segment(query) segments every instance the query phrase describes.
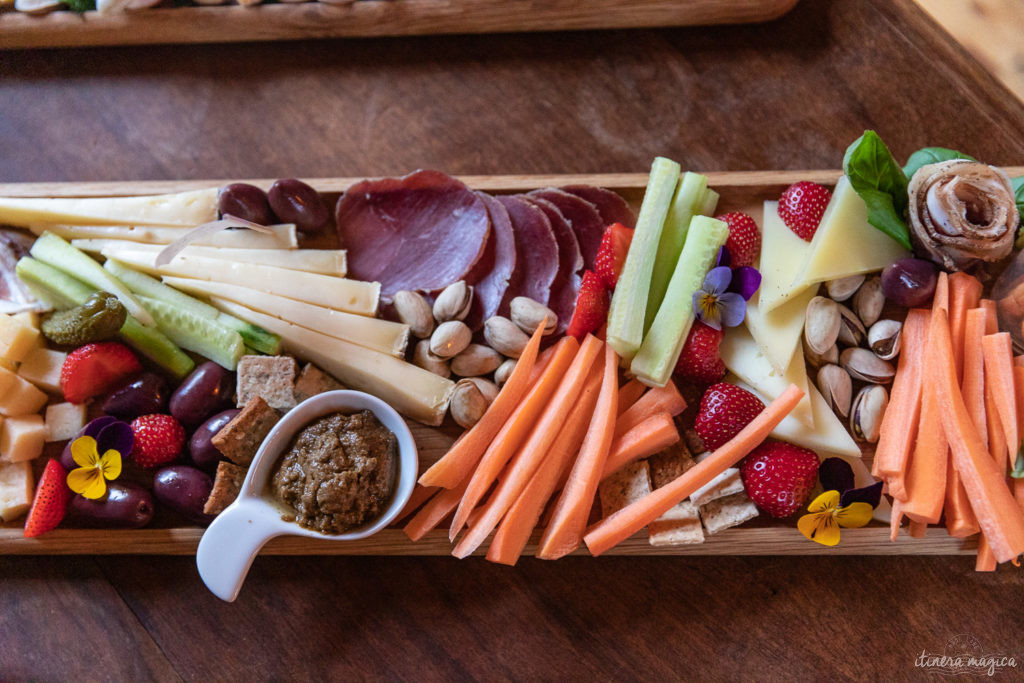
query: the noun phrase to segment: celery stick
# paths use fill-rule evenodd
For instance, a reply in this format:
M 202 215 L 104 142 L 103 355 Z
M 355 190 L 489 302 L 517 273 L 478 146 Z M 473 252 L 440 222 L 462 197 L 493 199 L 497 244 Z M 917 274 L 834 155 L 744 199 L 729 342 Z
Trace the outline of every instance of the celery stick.
M 670 377 L 695 317 L 692 300 L 694 293 L 700 289 L 707 273 L 713 266 L 718 252 L 728 238 L 729 231 L 726 222 L 702 216 L 697 216 L 692 219 L 685 244 L 671 279 L 663 302 L 649 331 L 631 365 L 631 372 L 647 385 L 664 386 Z
M 654 264 L 645 317 L 644 329 L 646 334 L 649 329 L 661 305 L 680 254 L 683 248 L 691 220 L 696 213 L 706 192 L 707 184 L 706 176 L 686 171 L 681 178 L 663 228 Z
M 681 170 L 677 163 L 658 156 L 653 162 L 650 175 L 631 244 L 610 307 L 606 338 L 611 347 L 625 360 L 631 360 L 642 344 L 644 329 L 644 319 L 655 260 L 663 226 Z
M 709 188 L 706 191 L 697 214 L 700 215 L 712 217 L 715 213 L 720 196 L 717 192 Z

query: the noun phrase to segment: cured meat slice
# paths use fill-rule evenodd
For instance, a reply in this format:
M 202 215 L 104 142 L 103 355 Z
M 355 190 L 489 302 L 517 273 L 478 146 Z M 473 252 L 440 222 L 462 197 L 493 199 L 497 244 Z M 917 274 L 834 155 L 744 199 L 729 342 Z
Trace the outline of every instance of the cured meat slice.
M 22 233 L 0 229 L 0 312 L 10 314 L 45 309 L 44 305 L 37 301 L 22 281 L 18 277 L 15 271 L 18 260 L 27 254 L 34 238 Z
M 524 196 L 522 197 L 539 207 L 549 219 L 559 247 L 559 270 L 552 285 L 548 305 L 558 317 L 559 321 L 555 335 L 561 335 L 567 328 L 573 313 L 581 282 L 581 276 L 577 273 L 583 267 L 583 259 L 576 236 L 570 225 L 555 205 L 548 201 L 539 197 Z
M 477 192 L 487 209 L 490 218 L 491 230 L 484 254 L 467 276 L 467 282 L 474 286 L 474 296 L 470 312 L 465 321 L 474 330 L 479 329 L 485 320 L 497 314 L 507 291 L 511 287 L 516 288 L 521 277 L 521 272 L 517 265 L 517 257 L 514 231 L 508 211 L 497 199 L 481 192 Z
M 361 181 L 349 188 L 338 201 L 336 215 L 339 238 L 347 253 L 349 278 L 380 282 L 382 298 L 402 290 L 436 291 L 465 277 L 484 253 L 490 227 L 488 213 L 483 200 L 461 182 L 441 172 L 421 170 L 403 177 Z
M 525 296 L 547 305 L 550 295 L 551 286 L 558 272 L 559 262 L 559 249 L 550 222 L 542 210 L 524 199 L 514 196 L 500 196 L 496 198 L 508 211 L 514 231 L 517 254 L 517 270 L 522 270 L 522 277 L 517 287 L 508 289 L 501 307 L 503 311 L 511 299 L 517 296 Z
M 577 236 L 584 261 L 585 268 L 592 269 L 599 248 L 605 225 L 595 205 L 575 195 L 556 188 L 547 188 L 530 192 L 528 196 L 544 198 L 554 204 L 569 222 Z
M 611 190 L 597 186 L 581 184 L 565 186 L 560 189 L 577 196 L 595 205 L 606 227 L 617 222 L 631 229 L 635 227 L 635 214 L 624 199 L 617 193 Z

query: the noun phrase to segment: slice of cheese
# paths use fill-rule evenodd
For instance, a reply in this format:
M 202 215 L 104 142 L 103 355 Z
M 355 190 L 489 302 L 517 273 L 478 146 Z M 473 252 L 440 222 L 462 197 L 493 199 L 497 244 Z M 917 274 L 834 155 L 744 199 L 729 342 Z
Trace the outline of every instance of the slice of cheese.
M 387 354 L 367 349 L 279 319 L 227 301 L 220 301 L 221 305 L 231 314 L 260 326 L 279 335 L 286 349 L 318 366 L 351 388 L 368 392 L 385 401 L 406 417 L 434 426 L 442 424 L 454 386 L 452 381 Z
M 5 522 L 14 521 L 27 512 L 32 502 L 34 495 L 34 483 L 31 465 L 28 461 L 15 463 L 0 462 L 0 519 Z
M 60 377 L 62 368 L 67 356 L 64 352 L 42 348 L 37 348 L 28 354 L 17 370 L 19 376 L 45 391 L 56 394 L 61 394 Z
M 852 187 L 847 177 L 843 176 L 839 180 L 803 261 L 793 282 L 794 287 L 800 287 L 857 274 L 879 271 L 892 262 L 912 255 L 892 239 L 868 223 L 866 204 Z
M 14 379 L 0 397 L 0 415 L 9 416 L 21 416 L 36 413 L 47 403 L 47 395 L 28 381 L 6 370 L 0 370 L 0 374 L 8 373 Z M 6 381 L 0 379 L 0 383 Z
M 0 458 L 8 462 L 22 462 L 34 459 L 42 454 L 45 442 L 45 429 L 43 417 L 37 414 L 6 417 L 0 430 Z
M 808 388 L 808 381 L 802 346 L 798 345 L 785 372 L 776 372 L 745 327 L 740 326 L 726 330 L 719 349 L 720 356 L 726 367 L 743 381 L 756 389 L 759 393 L 772 398 L 779 396 L 792 383 L 803 391 L 805 395 L 789 415 L 810 428 L 814 428 L 814 420 Z
M 778 201 L 766 201 L 764 205 L 761 255 L 759 268 L 762 275 L 762 280 L 759 290 L 759 304 L 763 311 L 768 312 L 780 306 L 802 292 L 807 286 L 794 286 L 794 276 L 799 270 L 812 244 L 799 237 L 783 223 L 778 214 Z
M 220 304 L 224 300 L 240 304 L 302 327 L 316 330 L 324 334 L 398 357 L 404 357 L 409 335 L 409 326 L 400 323 L 343 312 L 282 297 L 241 286 L 184 278 L 165 276 L 162 282 L 177 289 L 197 295 L 211 298 L 211 303 L 223 309 Z
M 759 304 L 759 298 L 757 293 L 748 303 L 745 321 L 746 327 L 776 372 L 784 372 L 794 352 L 799 345 L 803 330 L 807 305 L 817 292 L 817 287 L 810 287 L 778 307 L 770 311 L 765 311 Z
M 87 414 L 87 405 L 64 402 L 49 405 L 46 409 L 44 422 L 46 442 L 52 442 L 69 440 L 77 435 L 85 425 Z
M 39 347 L 41 334 L 38 329 L 27 324 L 22 320 L 6 314 L 0 314 L 0 356 L 14 363 L 20 363 L 34 349 Z
M 152 256 L 135 250 L 117 252 L 116 260 L 153 275 L 170 275 L 212 281 L 241 286 L 316 305 L 360 315 L 374 316 L 377 312 L 380 284 L 310 273 L 299 272 L 270 266 L 224 261 L 202 257 L 181 257 L 158 269 L 154 267 Z
M 271 266 L 287 269 L 343 277 L 346 273 L 345 250 L 307 249 L 250 249 L 228 248 L 190 245 L 184 248 L 172 262 L 178 261 L 183 257 L 199 257 Z M 71 242 L 73 246 L 87 252 L 100 253 L 105 257 L 117 258 L 121 251 L 133 251 L 151 254 L 154 264 L 157 256 L 165 247 L 164 245 L 131 243 L 122 240 L 76 239 Z
M 0 223 L 23 227 L 41 223 L 76 225 L 115 225 L 196 226 L 217 219 L 217 187 L 173 194 L 125 197 L 61 198 L 0 198 Z
M 67 240 L 105 240 L 120 241 L 138 244 L 167 245 L 182 237 L 186 232 L 185 228 L 167 227 L 120 226 L 74 226 L 39 224 L 28 227 L 35 235 L 47 231 L 54 233 Z M 190 245 L 243 249 L 297 249 L 298 243 L 296 227 L 292 224 L 269 226 L 273 231 L 272 235 L 250 230 L 224 230 L 196 240 Z

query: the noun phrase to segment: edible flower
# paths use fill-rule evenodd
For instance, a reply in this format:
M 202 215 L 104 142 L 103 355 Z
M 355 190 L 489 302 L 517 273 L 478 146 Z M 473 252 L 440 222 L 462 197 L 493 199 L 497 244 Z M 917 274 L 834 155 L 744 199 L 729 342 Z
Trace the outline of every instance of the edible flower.
M 723 246 L 719 251 L 716 266 L 707 273 L 702 288 L 693 294 L 693 306 L 697 318 L 710 327 L 720 331 L 723 325 L 727 327 L 735 327 L 743 322 L 746 312 L 746 302 L 757 290 L 760 284 L 761 276 L 757 269 L 747 266 L 735 269 L 728 267 L 731 258 L 727 249 Z
M 799 519 L 797 524 L 798 530 L 807 538 L 825 546 L 836 546 L 840 539 L 840 528 L 858 528 L 870 523 L 873 509 L 881 502 L 882 481 L 854 489 L 854 476 L 851 466 L 840 458 L 826 458 L 819 468 L 819 481 L 826 490 L 808 505 L 808 513 Z
M 106 493 L 106 481 L 117 479 L 122 472 L 122 459 L 130 454 L 134 444 L 134 436 L 128 424 L 111 417 L 104 417 L 91 421 L 68 446 L 72 459 L 79 467 L 71 470 L 67 476 L 67 484 L 70 489 L 86 498 L 93 499 L 102 498 Z

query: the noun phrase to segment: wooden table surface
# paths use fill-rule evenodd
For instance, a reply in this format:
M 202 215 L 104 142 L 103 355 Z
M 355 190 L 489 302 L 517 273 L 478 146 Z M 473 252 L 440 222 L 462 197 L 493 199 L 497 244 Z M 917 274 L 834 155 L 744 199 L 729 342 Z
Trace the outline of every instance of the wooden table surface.
M 374 175 L 434 166 L 456 174 L 644 171 L 655 154 L 668 155 L 694 170 L 835 168 L 847 144 L 868 126 L 878 130 L 900 159 L 924 144 L 956 146 L 994 164 L 1024 164 L 1024 110 L 1012 97 L 907 0 L 803 0 L 793 13 L 770 25 L 725 28 L 213 46 L 0 53 L 0 181 Z M 1023 668 L 1024 598 L 1019 570 L 1007 566 L 992 574 L 974 574 L 970 558 L 574 558 L 555 563 L 525 560 L 515 569 L 444 558 L 258 558 L 237 604 L 222 604 L 205 591 L 189 558 L 32 558 L 0 557 L 0 679 L 293 679 L 310 678 L 687 679 L 924 678 L 914 661 L 924 652 L 943 653 L 952 639 L 965 634 L 976 654 L 1012 654 Z M 1001 674 L 1020 679 L 1020 667 Z

